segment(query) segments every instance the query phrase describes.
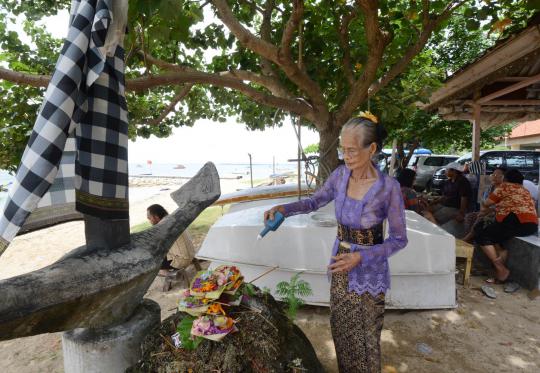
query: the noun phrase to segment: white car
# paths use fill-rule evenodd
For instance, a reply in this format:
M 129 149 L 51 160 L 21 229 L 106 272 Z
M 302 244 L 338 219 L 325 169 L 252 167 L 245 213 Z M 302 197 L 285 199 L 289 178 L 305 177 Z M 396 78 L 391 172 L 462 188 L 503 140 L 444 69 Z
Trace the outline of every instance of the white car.
M 411 158 L 408 167 L 416 171 L 416 179 L 414 185 L 415 189 L 420 190 L 430 190 L 430 185 L 432 181 L 432 176 L 437 170 L 458 159 L 458 156 L 454 155 L 416 155 Z

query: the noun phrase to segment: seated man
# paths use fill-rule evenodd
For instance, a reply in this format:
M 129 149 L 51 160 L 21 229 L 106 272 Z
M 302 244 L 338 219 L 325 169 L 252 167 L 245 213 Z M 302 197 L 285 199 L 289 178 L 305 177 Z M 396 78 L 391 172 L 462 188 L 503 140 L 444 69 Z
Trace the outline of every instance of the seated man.
M 162 263 L 160 273 L 162 275 L 167 275 L 168 270 L 174 270 L 187 267 L 193 260 L 195 253 L 195 249 L 191 241 L 189 234 L 186 229 L 172 245 Z M 163 206 L 157 204 L 147 207 L 147 218 L 152 225 L 158 224 L 168 213 Z
M 419 214 L 423 216 L 427 219 L 436 224 L 437 223 L 434 218 L 430 211 L 427 210 L 428 204 L 422 197 L 419 197 L 413 188 L 414 181 L 416 177 L 416 173 L 413 169 L 404 168 L 396 178 L 399 183 L 400 183 L 401 191 L 404 203 L 405 209 L 414 211 Z
M 448 178 L 443 187 L 443 195 L 434 201 L 431 208 L 434 216 L 437 222 L 441 226 L 454 220 L 459 223 L 463 222 L 466 213 L 468 212 L 471 199 L 472 191 L 470 183 L 463 175 L 463 166 L 457 163 L 451 163 L 447 166 L 446 173 Z

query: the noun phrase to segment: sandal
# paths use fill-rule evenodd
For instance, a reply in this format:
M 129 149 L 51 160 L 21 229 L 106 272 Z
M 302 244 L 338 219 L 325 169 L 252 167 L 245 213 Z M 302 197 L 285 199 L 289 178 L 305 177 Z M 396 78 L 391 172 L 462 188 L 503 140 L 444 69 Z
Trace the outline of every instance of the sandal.
M 488 277 L 484 282 L 488 284 L 497 285 L 504 284 L 506 281 L 507 280 L 503 281 L 498 279 L 494 277 Z
M 482 292 L 489 298 L 494 299 L 498 298 L 497 297 L 495 290 L 491 287 L 486 285 L 483 285 L 481 288 Z
M 513 293 L 520 289 L 520 285 L 518 283 L 514 282 L 508 282 L 504 287 L 504 292 L 507 293 Z

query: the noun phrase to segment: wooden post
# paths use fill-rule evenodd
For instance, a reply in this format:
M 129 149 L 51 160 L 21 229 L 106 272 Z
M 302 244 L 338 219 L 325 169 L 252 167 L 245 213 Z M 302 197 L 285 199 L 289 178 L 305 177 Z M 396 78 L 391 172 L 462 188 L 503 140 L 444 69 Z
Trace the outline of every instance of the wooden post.
M 298 137 L 298 165 L 297 163 L 298 169 L 297 168 L 298 175 L 298 200 L 301 200 L 301 166 L 302 156 L 303 150 L 301 144 L 301 117 L 298 117 L 298 133 L 297 131 Z
M 395 166 L 397 150 L 397 138 L 393 140 L 392 145 L 392 150 L 390 163 L 389 176 L 392 176 L 393 178 L 395 171 Z
M 473 107 L 473 123 L 472 146 L 472 161 L 479 161 L 480 151 L 480 146 L 481 124 L 481 105 L 474 102 Z
M 250 176 L 251 188 L 253 188 L 253 173 L 252 160 L 252 156 L 249 152 L 248 154 L 250 163 Z

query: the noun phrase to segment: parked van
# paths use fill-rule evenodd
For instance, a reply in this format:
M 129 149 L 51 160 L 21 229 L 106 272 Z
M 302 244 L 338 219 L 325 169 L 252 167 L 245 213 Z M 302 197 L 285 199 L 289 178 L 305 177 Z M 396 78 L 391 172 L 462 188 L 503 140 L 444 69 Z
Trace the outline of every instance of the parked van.
M 540 157 L 540 151 L 518 150 L 513 151 L 509 150 L 497 151 L 480 151 L 480 161 L 485 162 L 486 166 L 487 174 L 491 174 L 496 167 L 514 168 L 519 170 L 523 174 L 524 178 L 538 184 L 539 175 Z M 441 168 L 433 174 L 431 186 L 431 191 L 438 192 L 442 191 L 442 186 L 446 180 L 446 168 Z M 457 159 L 456 162 L 462 165 L 472 161 L 472 153 L 468 153 Z
M 456 161 L 459 157 L 455 155 L 414 155 L 409 163 L 408 169 L 409 168 L 413 169 L 416 173 L 416 177 L 414 187 L 416 190 L 421 191 L 425 189 L 429 189 L 431 184 L 433 175 L 437 170 L 451 162 Z

